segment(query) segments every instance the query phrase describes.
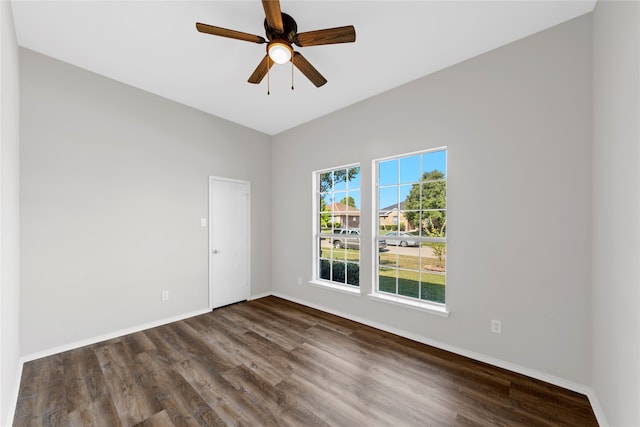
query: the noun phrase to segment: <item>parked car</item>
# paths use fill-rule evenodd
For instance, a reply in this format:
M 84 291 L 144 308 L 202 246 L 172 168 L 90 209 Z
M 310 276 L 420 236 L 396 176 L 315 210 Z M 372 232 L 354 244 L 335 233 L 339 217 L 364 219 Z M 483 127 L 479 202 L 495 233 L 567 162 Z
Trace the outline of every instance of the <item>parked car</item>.
M 415 240 L 415 236 L 405 232 L 392 231 L 385 234 L 385 240 L 388 245 L 393 245 L 397 246 L 398 245 L 403 247 L 412 246 L 420 246 L 420 242 L 417 240 Z
M 340 237 L 333 237 L 333 246 L 338 249 L 343 248 L 360 249 L 360 229 L 336 229 L 333 233 L 342 236 Z M 379 240 L 378 247 L 379 250 L 383 250 L 387 247 L 385 240 Z

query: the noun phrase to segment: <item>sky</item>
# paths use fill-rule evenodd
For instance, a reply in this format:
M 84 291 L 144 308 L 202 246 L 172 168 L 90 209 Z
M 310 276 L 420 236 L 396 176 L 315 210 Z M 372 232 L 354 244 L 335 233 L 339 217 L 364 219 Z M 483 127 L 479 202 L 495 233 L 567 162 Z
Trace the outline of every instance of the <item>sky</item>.
M 403 201 L 409 193 L 413 185 L 418 182 L 424 172 L 429 172 L 436 170 L 443 172 L 446 179 L 446 150 L 439 150 L 380 162 L 378 167 L 379 179 L 379 208 L 385 208 Z
M 403 201 L 409 193 L 413 184 L 417 183 L 424 172 L 436 170 L 443 172 L 446 178 L 447 174 L 446 165 L 446 149 L 402 157 L 404 158 L 394 159 L 378 162 L 378 168 L 380 188 L 379 195 L 379 208 L 384 208 Z M 354 198 L 357 209 L 361 209 L 360 186 L 360 175 L 359 173 L 349 181 L 335 183 L 333 195 L 334 201 L 338 202 L 348 196 Z M 325 200 L 328 205 L 332 203 L 331 194 L 325 194 Z

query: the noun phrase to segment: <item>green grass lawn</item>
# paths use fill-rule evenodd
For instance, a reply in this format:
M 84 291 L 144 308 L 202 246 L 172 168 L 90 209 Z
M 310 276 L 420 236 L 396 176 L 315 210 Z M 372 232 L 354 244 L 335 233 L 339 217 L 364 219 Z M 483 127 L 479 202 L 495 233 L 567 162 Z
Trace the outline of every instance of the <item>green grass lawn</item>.
M 408 297 L 419 298 L 423 300 L 441 303 L 445 303 L 445 276 L 442 274 L 436 274 L 413 271 L 390 269 L 379 270 L 379 290 L 381 291 Z M 396 270 L 398 275 L 398 288 L 396 293 Z M 422 286 L 420 287 L 420 280 Z
M 346 260 L 351 261 L 360 261 L 360 251 L 356 249 L 345 249 L 343 248 L 339 249 L 333 248 L 323 247 L 321 253 L 321 258 L 331 259 L 331 250 L 332 248 L 333 252 L 333 257 L 332 259 L 337 260 L 345 260 L 346 255 Z
M 431 265 L 441 267 L 446 267 L 446 258 L 441 261 L 436 258 L 430 257 L 421 257 L 410 255 L 398 255 L 392 251 L 380 252 L 380 266 L 396 266 L 400 268 L 415 270 L 421 270 L 420 261 L 421 261 L 423 267 L 427 265 Z
M 437 266 L 444 266 L 445 260 L 441 261 L 433 257 L 421 257 L 410 255 L 398 255 L 392 251 L 380 253 L 379 289 L 384 292 L 440 303 L 445 303 L 445 274 L 427 271 L 423 268 L 428 265 Z M 321 277 L 325 279 L 344 282 L 357 286 L 359 285 L 358 275 L 356 269 L 360 269 L 358 264 L 350 264 L 354 270 L 350 271 L 349 277 L 345 278 L 344 273 L 345 263 L 334 264 L 336 270 L 332 273 L 328 270 L 329 266 L 326 262 Z M 332 259 L 336 261 L 351 261 L 360 262 L 360 251 L 356 249 L 339 249 L 323 247 L 321 257 L 327 259 Z M 337 277 L 329 277 L 331 274 L 337 274 Z M 397 291 L 396 288 L 396 274 L 397 276 Z

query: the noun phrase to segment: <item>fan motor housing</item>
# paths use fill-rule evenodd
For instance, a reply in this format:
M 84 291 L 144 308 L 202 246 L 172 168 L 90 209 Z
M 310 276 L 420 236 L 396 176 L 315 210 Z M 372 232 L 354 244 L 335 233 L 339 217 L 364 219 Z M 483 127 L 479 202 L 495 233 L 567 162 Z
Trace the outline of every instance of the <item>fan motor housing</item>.
M 279 39 L 283 39 L 289 42 L 289 43 L 293 43 L 297 34 L 297 25 L 294 19 L 289 15 L 281 12 L 282 17 L 283 27 L 284 31 L 282 33 L 273 28 L 269 26 L 266 19 L 264 20 L 264 24 L 266 35 L 269 40 Z

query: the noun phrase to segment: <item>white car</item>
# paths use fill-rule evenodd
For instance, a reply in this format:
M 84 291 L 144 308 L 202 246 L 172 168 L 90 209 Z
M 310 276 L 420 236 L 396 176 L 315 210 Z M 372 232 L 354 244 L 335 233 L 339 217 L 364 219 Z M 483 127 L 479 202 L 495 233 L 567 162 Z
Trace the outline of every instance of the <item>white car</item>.
M 359 249 L 360 247 L 359 239 L 360 235 L 360 229 L 336 229 L 333 233 L 346 237 L 334 238 L 333 241 L 333 246 L 338 249 L 343 248 Z M 386 246 L 385 240 L 379 240 L 379 250 L 383 250 Z
M 420 242 L 418 240 L 414 240 L 416 236 L 412 236 L 412 235 L 405 232 L 392 231 L 385 234 L 385 240 L 387 245 L 398 245 L 403 247 L 412 246 L 420 246 Z

